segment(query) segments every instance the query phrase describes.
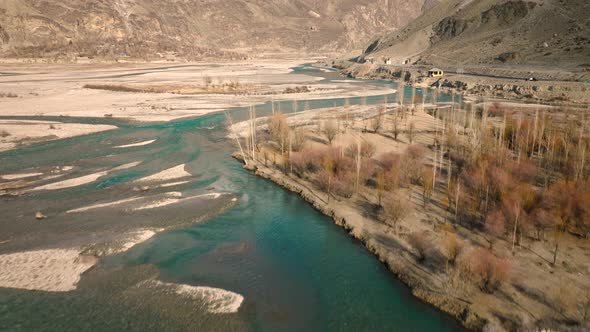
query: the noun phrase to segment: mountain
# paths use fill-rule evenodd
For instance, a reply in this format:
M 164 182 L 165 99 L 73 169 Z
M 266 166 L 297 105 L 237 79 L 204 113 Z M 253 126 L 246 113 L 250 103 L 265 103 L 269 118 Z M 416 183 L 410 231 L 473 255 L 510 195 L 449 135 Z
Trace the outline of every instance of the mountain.
M 372 37 L 393 31 L 407 24 L 438 1 L 436 0 L 86 0 L 1 0 L 0 5 L 0 56 L 33 57 L 61 56 L 138 57 L 154 57 L 156 53 L 171 52 L 190 58 L 212 55 L 231 55 L 262 51 L 273 52 L 333 52 L 356 49 L 360 50 Z
M 586 0 L 448 0 L 441 1 L 403 28 L 373 40 L 365 51 L 365 57 L 391 58 L 393 64 L 411 63 L 435 65 L 445 68 L 467 65 L 503 64 L 508 65 L 529 65 L 571 67 L 590 66 L 590 2 Z

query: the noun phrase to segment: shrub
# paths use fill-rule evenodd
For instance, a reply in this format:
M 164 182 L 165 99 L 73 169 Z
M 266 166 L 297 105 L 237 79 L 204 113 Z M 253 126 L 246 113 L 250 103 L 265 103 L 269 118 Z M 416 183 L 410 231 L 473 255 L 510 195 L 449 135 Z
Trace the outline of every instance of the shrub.
M 277 113 L 268 118 L 267 124 L 270 132 L 271 138 L 273 141 L 280 145 L 281 149 L 281 152 L 284 152 L 285 146 L 287 144 L 289 132 L 289 129 L 286 116 L 281 113 Z
M 298 129 L 293 130 L 291 134 L 291 147 L 292 151 L 300 151 L 305 147 L 307 140 L 307 134 L 304 129 L 300 128 L 296 128 Z
M 417 145 L 410 145 L 407 149 L 403 159 L 402 160 L 402 172 L 406 174 L 412 182 L 419 185 L 423 167 L 424 159 L 426 154 L 426 150 L 423 146 Z
M 485 224 L 485 228 L 486 232 L 493 236 L 501 237 L 505 232 L 505 228 L 506 222 L 503 212 L 498 210 L 491 213 L 486 217 Z
M 461 269 L 468 278 L 483 291 L 491 293 L 495 291 L 502 283 L 508 281 L 510 272 L 510 265 L 508 260 L 498 258 L 489 250 L 482 248 L 478 248 L 471 251 L 461 262 Z
M 354 190 L 356 177 L 356 173 L 348 171 L 350 172 L 344 172 L 338 175 L 338 177 L 334 179 L 332 192 L 335 194 L 345 198 L 350 198 L 354 194 Z
M 302 177 L 308 169 L 308 161 L 306 157 L 306 154 L 302 153 L 294 152 L 291 155 L 290 161 L 293 168 L 293 170 L 298 176 Z
M 383 154 L 379 159 L 379 163 L 381 167 L 385 170 L 390 170 L 395 167 L 396 168 L 400 168 L 401 164 L 402 156 L 399 154 L 391 152 L 390 152 Z
M 389 194 L 383 201 L 383 205 L 382 216 L 387 224 L 394 228 L 396 231 L 397 224 L 407 216 L 410 212 L 410 203 L 407 198 L 403 195 L 393 194 Z
M 446 258 L 448 263 L 455 264 L 457 258 L 461 253 L 464 247 L 463 243 L 456 234 L 451 232 L 447 232 L 443 241 L 443 253 Z
M 331 144 L 338 134 L 338 128 L 337 123 L 333 120 L 328 120 L 330 121 L 326 121 L 322 124 L 322 128 L 321 130 L 324 135 L 330 144 Z
M 373 143 L 366 141 L 363 140 L 361 144 L 361 151 L 360 153 L 362 158 L 372 158 L 374 155 L 376 151 L 376 147 Z M 356 159 L 358 155 L 358 144 L 351 144 L 346 148 L 345 153 L 346 155 L 351 158 Z
M 332 176 L 329 172 L 323 169 L 317 173 L 316 178 L 316 182 L 320 190 L 327 192 L 330 188 L 332 184 L 333 181 Z
M 431 252 L 433 248 L 431 243 L 427 236 L 426 232 L 415 232 L 410 235 L 408 241 L 411 246 L 416 252 L 418 261 L 424 261 Z
M 510 172 L 517 178 L 522 181 L 530 182 L 534 181 L 537 175 L 538 171 L 536 165 L 530 160 L 522 160 L 519 162 L 514 162 L 510 163 Z

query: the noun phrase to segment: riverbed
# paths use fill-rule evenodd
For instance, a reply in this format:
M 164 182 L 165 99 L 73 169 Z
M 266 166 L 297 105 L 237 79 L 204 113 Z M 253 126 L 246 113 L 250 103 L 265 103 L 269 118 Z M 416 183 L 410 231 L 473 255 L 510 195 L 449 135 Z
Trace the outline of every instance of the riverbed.
M 64 331 L 94 330 L 311 331 L 453 331 L 461 329 L 454 320 L 414 298 L 409 290 L 359 243 L 296 195 L 245 171 L 230 155 L 236 149 L 228 138 L 225 114 L 217 111 L 197 117 L 179 113 L 180 117 L 167 122 L 148 123 L 119 118 L 91 116 L 61 118 L 57 116 L 15 116 L 2 111 L 6 120 L 37 120 L 116 126 L 108 131 L 36 144 L 0 153 L 0 174 L 11 176 L 9 181 L 24 181 L 18 196 L 5 196 L 0 205 L 0 262 L 9 255 L 13 263 L 28 264 L 36 257 L 42 257 L 45 272 L 61 264 L 51 253 L 63 254 L 62 250 L 78 250 L 82 260 L 67 261 L 80 272 L 79 279 L 64 283 L 62 271 L 55 271 L 60 288 L 53 283 L 28 282 L 28 287 L 11 287 L 8 280 L 0 290 L 0 330 L 21 331 L 57 330 Z M 270 102 L 270 97 L 256 96 L 258 116 L 270 113 L 272 107 L 288 112 L 362 103 L 373 104 L 397 98 L 394 83 L 346 79 L 344 84 L 357 84 L 359 91 L 389 90 L 393 93 L 338 97 L 316 96 L 294 102 L 286 98 Z M 335 73 L 298 65 L 288 75 L 296 75 L 300 83 L 330 85 L 332 80 L 344 80 Z M 248 106 L 228 108 L 235 121 L 247 118 Z M 45 218 L 35 219 L 36 211 L 41 211 Z M 26 258 L 13 256 L 27 252 Z M 166 75 L 166 67 L 157 71 Z

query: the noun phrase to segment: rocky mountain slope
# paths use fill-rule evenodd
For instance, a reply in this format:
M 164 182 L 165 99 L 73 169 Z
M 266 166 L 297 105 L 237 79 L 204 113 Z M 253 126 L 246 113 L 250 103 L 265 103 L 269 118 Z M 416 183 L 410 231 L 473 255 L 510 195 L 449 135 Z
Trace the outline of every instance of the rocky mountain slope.
M 196 58 L 208 55 L 230 55 L 242 56 L 250 51 L 287 52 L 293 50 L 299 51 L 328 52 L 359 49 L 372 37 L 393 31 L 409 22 L 439 0 L 185 0 L 5 0 L 1 0 L 0 5 L 0 56 L 24 57 L 77 56 L 119 57 L 124 56 L 151 58 L 157 53 L 172 52 L 188 58 Z
M 559 65 L 560 67 L 579 68 L 590 66 L 590 2 L 582 0 L 446 0 L 440 2 L 403 28 L 373 41 L 365 51 L 365 56 L 372 56 L 380 59 L 391 58 L 393 64 L 412 63 L 433 65 L 445 68 L 455 68 L 467 65 L 482 65 L 498 64 L 510 66 L 514 65 L 549 66 Z

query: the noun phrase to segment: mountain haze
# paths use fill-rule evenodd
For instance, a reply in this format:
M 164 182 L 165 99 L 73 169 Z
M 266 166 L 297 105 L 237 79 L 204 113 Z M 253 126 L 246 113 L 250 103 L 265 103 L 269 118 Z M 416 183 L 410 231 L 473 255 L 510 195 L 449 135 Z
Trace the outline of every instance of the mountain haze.
M 360 49 L 374 36 L 385 34 L 409 23 L 438 0 L 247 0 L 61 0 L 1 0 L 0 5 L 0 55 L 21 57 L 74 56 L 115 56 L 150 57 L 159 52 L 173 52 L 191 58 L 209 55 L 230 55 L 252 51 L 288 52 L 295 51 L 329 52 Z

